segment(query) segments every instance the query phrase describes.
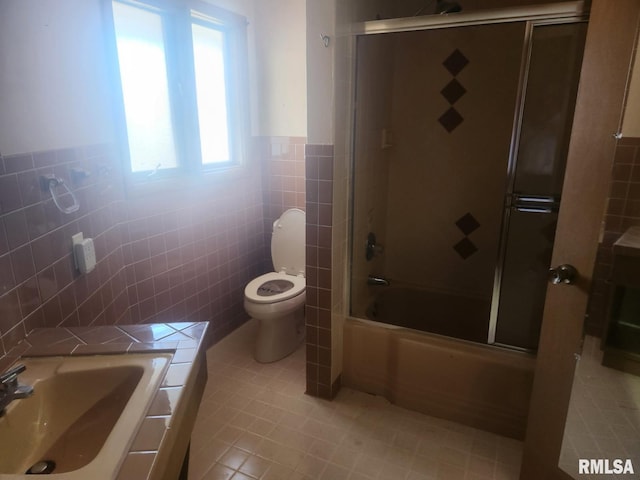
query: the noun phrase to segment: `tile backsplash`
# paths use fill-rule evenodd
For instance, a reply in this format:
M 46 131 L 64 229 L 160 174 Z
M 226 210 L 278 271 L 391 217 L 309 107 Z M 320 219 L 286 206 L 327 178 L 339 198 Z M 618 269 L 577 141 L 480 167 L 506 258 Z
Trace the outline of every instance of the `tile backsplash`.
M 611 273 L 613 256 L 612 249 L 613 244 L 629 227 L 640 226 L 640 138 L 626 137 L 618 141 L 616 147 L 610 188 L 605 215 L 603 237 L 598 249 L 589 299 L 585 329 L 587 334 L 601 337 L 606 334 L 604 330 L 607 323 L 607 316 L 610 288 L 609 281 Z
M 36 152 L 0 157 L 0 356 L 4 355 L 36 327 L 104 325 L 158 322 L 210 321 L 213 340 L 218 339 L 247 319 L 242 305 L 244 284 L 268 268 L 266 249 L 264 182 L 259 165 L 246 176 L 227 182 L 212 182 L 200 188 L 135 197 L 125 195 L 123 173 L 112 145 L 91 145 L 52 151 Z M 68 215 L 59 212 L 48 193 L 41 188 L 39 177 L 48 172 L 62 178 L 78 198 L 80 210 Z M 71 236 L 78 232 L 94 239 L 98 263 L 92 272 L 81 276 L 75 269 L 71 252 Z M 281 153 L 295 143 L 277 139 Z M 253 146 L 268 144 L 271 140 L 258 137 Z M 262 162 L 271 162 L 256 148 Z M 72 199 L 67 195 L 60 198 L 65 205 Z
M 0 336 L 3 355 L 35 327 L 117 322 L 128 314 L 124 265 L 121 243 L 125 207 L 121 173 L 113 152 L 108 145 L 94 145 L 60 150 L 28 153 L 3 157 L 0 162 Z M 79 211 L 68 215 L 61 213 L 54 204 L 49 193 L 41 188 L 40 177 L 45 174 L 53 174 L 62 179 L 74 192 L 80 205 Z M 81 277 L 75 269 L 71 251 L 71 236 L 79 231 L 94 239 L 98 262 L 94 271 Z M 68 195 L 61 198 L 62 204 L 67 205 L 72 201 Z

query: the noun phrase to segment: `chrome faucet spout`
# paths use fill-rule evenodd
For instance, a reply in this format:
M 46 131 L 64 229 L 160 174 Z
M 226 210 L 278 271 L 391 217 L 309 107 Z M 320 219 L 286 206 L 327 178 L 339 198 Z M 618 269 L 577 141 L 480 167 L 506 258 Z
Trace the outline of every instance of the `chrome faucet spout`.
M 20 364 L 15 367 L 1 374 L 0 375 L 0 416 L 4 415 L 7 406 L 14 400 L 28 397 L 33 394 L 33 386 L 19 384 L 18 379 L 18 375 L 26 370 L 26 365 Z
M 367 278 L 367 284 L 371 286 L 389 286 L 391 282 L 387 279 L 383 277 L 373 276 L 375 275 L 369 275 Z

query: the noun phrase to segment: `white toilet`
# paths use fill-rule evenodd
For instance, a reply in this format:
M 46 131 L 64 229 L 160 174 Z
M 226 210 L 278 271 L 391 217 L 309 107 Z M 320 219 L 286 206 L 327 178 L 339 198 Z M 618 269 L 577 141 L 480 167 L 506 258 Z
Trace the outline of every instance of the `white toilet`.
M 266 363 L 280 360 L 294 351 L 304 338 L 305 330 L 304 308 L 305 302 L 305 212 L 296 208 L 285 211 L 274 223 L 271 244 L 271 253 L 274 271 L 260 276 L 249 282 L 245 288 L 244 308 L 250 316 L 258 321 L 258 333 L 254 356 L 258 362 Z

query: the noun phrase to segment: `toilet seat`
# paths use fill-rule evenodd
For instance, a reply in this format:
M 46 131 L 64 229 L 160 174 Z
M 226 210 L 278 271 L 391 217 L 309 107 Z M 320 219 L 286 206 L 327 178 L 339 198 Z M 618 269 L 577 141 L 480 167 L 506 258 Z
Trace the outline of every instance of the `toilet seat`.
M 254 279 L 246 285 L 244 293 L 247 300 L 254 303 L 265 304 L 277 303 L 294 297 L 301 294 L 305 291 L 306 283 L 305 277 L 299 276 L 289 275 L 283 272 L 272 272 L 262 275 Z M 287 290 L 277 293 L 277 289 L 271 288 L 267 284 L 274 281 L 280 281 L 276 285 L 282 285 L 282 282 L 289 282 L 293 285 Z

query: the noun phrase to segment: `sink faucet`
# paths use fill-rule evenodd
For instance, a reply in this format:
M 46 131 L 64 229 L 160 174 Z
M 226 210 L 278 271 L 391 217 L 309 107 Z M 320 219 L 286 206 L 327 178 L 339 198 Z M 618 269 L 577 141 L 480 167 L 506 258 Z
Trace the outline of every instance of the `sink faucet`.
M 26 366 L 24 364 L 20 364 L 15 367 L 1 374 L 0 375 L 0 416 L 4 415 L 6 407 L 14 400 L 29 397 L 33 392 L 33 386 L 24 385 L 18 384 L 18 375 L 26 370 Z

